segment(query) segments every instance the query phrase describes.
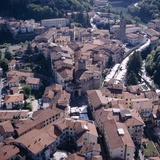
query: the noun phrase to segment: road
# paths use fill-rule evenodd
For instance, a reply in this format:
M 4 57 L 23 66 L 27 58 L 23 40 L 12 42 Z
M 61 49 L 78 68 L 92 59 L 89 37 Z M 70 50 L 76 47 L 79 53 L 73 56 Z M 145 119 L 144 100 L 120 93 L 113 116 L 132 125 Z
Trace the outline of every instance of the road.
M 145 160 L 144 155 L 143 155 L 141 150 L 139 150 L 139 154 L 140 160 Z
M 126 75 L 127 69 L 127 64 L 129 60 L 129 58 L 135 51 L 131 52 L 121 63 L 122 64 L 116 64 L 112 69 L 110 73 L 106 76 L 105 81 L 109 81 L 112 77 L 113 78 L 117 81 L 115 82 L 116 84 L 120 83 L 124 83 Z M 136 50 L 140 52 L 141 52 L 147 48 L 150 44 L 150 39 L 148 39 L 146 43 L 141 46 L 137 49 Z M 113 70 L 114 68 L 114 72 Z

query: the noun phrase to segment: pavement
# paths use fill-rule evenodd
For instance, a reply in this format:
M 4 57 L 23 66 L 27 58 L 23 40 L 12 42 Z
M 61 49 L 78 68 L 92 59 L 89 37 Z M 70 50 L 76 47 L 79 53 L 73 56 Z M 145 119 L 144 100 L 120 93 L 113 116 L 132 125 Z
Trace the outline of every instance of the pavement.
M 32 110 L 33 112 L 38 110 L 39 108 L 38 100 L 34 99 L 36 100 L 31 101 L 32 106 Z

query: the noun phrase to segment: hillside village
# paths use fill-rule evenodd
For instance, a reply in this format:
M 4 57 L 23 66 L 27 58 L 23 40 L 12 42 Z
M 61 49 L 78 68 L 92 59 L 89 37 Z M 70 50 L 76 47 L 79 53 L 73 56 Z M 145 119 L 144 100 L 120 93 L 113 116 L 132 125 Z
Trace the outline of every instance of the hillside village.
M 151 160 L 159 160 L 160 152 L 160 104 L 159 93 L 151 89 L 144 89 L 143 84 L 126 86 L 125 81 L 126 71 L 123 75 L 116 77 L 115 75 L 126 68 L 121 67 L 123 60 L 136 50 L 142 51 L 142 47 L 146 45 L 154 49 L 158 46 L 160 31 L 159 27 L 160 21 L 158 19 L 150 21 L 147 28 L 143 28 L 132 24 L 126 24 L 125 20 L 119 18 L 119 23 L 115 25 L 111 25 L 110 31 L 93 28 L 79 28 L 70 23 L 70 19 L 65 18 L 53 19 L 45 19 L 38 23 L 33 20 L 18 20 L 11 18 L 0 18 L 0 30 L 6 30 L 17 40 L 28 38 L 34 38 L 28 45 L 20 46 L 17 50 L 17 56 L 8 62 L 8 70 L 4 71 L 0 68 L 1 81 L 0 90 L 1 88 L 0 133 L 0 160 L 26 160 L 30 159 L 37 160 L 55 160 L 57 152 L 62 151 L 59 159 L 70 160 L 134 160 L 140 150 L 142 157 Z M 91 12 L 90 17 L 95 23 L 99 23 L 105 14 L 98 15 Z M 144 153 L 150 142 L 154 149 L 150 154 Z M 31 93 L 27 98 L 23 89 L 24 86 L 31 88 Z M 157 143 L 151 137 L 149 142 L 145 135 L 151 136 L 151 130 L 158 141 Z M 106 69 L 110 61 L 112 69 Z M 117 69 L 112 70 L 118 64 Z M 30 110 L 25 106 L 31 106 Z M 66 154 L 62 152 L 66 150 Z

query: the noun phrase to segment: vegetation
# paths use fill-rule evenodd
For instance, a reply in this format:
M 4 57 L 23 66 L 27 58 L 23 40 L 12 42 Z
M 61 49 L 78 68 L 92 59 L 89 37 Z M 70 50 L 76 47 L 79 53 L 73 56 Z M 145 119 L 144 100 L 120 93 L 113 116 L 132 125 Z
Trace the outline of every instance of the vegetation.
M 138 84 L 138 80 L 139 82 L 141 78 L 140 79 L 141 72 L 142 62 L 142 58 L 140 52 L 136 52 L 136 50 L 129 58 L 129 60 L 127 66 L 127 84 L 130 85 L 134 85 Z
M 23 105 L 19 107 L 19 109 L 32 111 L 32 107 L 30 103 L 28 103 L 25 101 Z
M 135 17 L 138 17 L 142 20 L 140 21 L 147 22 L 151 19 L 154 19 L 159 17 L 160 15 L 160 1 L 156 0 L 143 0 L 138 3 L 138 7 L 132 6 L 128 7 L 128 11 L 131 15 Z
M 8 60 L 12 60 L 13 59 L 13 55 L 12 54 L 7 47 L 4 54 L 4 58 L 6 58 Z
M 151 53 L 147 56 L 146 63 L 145 68 L 146 66 L 146 70 L 149 75 L 153 79 L 155 84 L 157 84 L 160 88 L 160 80 L 159 82 L 160 76 L 160 47 L 159 45 L 156 49 L 156 50 L 151 51 Z
M 23 86 L 24 98 L 27 99 L 28 99 L 31 94 L 31 87 L 27 85 L 25 85 Z
M 8 60 L 6 58 L 2 58 L 1 60 L 0 58 L 0 66 L 3 70 L 5 73 L 8 69 Z
M 78 12 L 75 14 L 73 11 L 71 14 L 71 22 L 76 22 L 76 26 L 79 27 L 87 27 L 85 28 L 90 27 L 91 27 L 90 22 L 89 16 L 88 13 Z
M 1 0 L 0 9 L 0 13 L 3 14 L 4 12 L 5 16 L 12 16 L 18 19 L 28 19 L 33 18 L 37 20 L 42 20 L 40 19 L 48 18 L 65 17 L 66 15 L 66 11 L 89 11 L 91 7 L 93 4 L 93 0 L 49 0 L 51 1 L 45 0 L 5 0 Z

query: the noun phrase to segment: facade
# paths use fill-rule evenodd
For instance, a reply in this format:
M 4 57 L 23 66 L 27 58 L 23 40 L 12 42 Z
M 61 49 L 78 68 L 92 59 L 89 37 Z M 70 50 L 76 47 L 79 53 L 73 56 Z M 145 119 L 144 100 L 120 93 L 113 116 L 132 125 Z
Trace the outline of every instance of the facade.
M 8 65 L 8 69 L 11 70 L 15 70 L 16 64 L 16 60 L 13 60 L 9 61 Z
M 143 36 L 139 34 L 135 34 L 131 33 L 133 34 L 127 34 L 126 37 L 127 42 L 133 46 L 135 46 L 141 43 L 143 39 Z
M 62 27 L 68 26 L 70 22 L 69 23 L 69 19 L 64 18 L 61 18 L 57 19 L 47 19 L 41 20 L 41 25 L 47 27 L 59 27 L 57 26 Z
M 4 104 L 5 104 L 7 109 L 12 109 L 18 106 L 21 106 L 24 102 L 24 95 L 22 94 L 18 94 L 14 95 L 6 95 L 4 100 Z
M 95 0 L 95 2 L 94 2 L 96 6 L 100 7 L 104 7 L 108 5 L 108 1 L 104 0 Z
M 147 98 L 142 98 L 144 99 L 132 99 L 131 102 L 131 107 L 132 109 L 136 109 L 139 113 L 144 121 L 149 121 L 151 117 L 152 109 L 152 102 L 151 100 Z
M 12 77 L 8 77 L 7 80 L 8 85 L 10 88 L 13 87 L 18 87 L 19 85 L 19 78 L 14 76 Z
M 10 121 L 3 121 L 5 122 L 0 122 L 0 142 L 4 142 L 5 139 L 10 137 L 14 136 L 14 129 Z
M 114 121 L 116 120 L 109 120 L 104 123 L 104 132 L 105 142 L 107 146 L 109 153 L 111 159 L 118 158 L 124 159 L 126 160 L 130 160 L 134 159 L 134 156 L 135 148 L 134 144 L 126 127 L 123 123 L 117 122 Z
M 28 77 L 26 80 L 26 84 L 30 86 L 32 88 L 30 89 L 37 90 L 40 88 L 41 84 L 41 82 L 39 78 L 34 78 Z

